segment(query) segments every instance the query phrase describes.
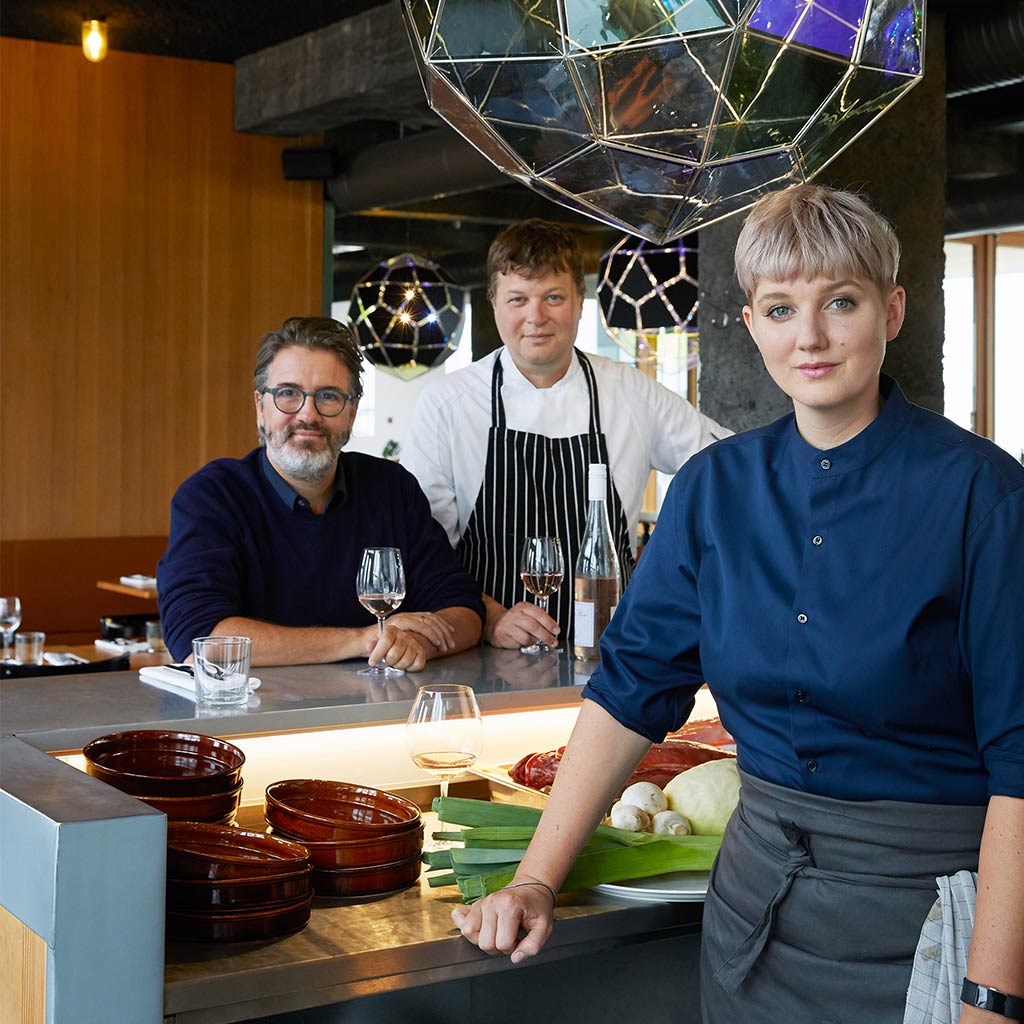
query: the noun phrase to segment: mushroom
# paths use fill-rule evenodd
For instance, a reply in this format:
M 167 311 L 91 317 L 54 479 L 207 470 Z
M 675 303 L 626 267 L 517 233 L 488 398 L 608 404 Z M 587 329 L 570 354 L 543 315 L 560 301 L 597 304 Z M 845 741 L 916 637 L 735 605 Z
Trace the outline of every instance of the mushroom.
M 668 801 L 663 791 L 655 784 L 648 782 L 638 782 L 626 788 L 620 797 L 620 801 L 640 808 L 652 816 L 668 809 Z
M 657 835 L 689 835 L 692 831 L 689 821 L 682 815 L 675 811 L 665 810 L 653 815 L 653 832 Z
M 630 831 L 650 831 L 651 825 L 651 816 L 644 810 L 634 805 L 619 801 L 612 806 L 610 814 L 611 823 L 613 827 Z

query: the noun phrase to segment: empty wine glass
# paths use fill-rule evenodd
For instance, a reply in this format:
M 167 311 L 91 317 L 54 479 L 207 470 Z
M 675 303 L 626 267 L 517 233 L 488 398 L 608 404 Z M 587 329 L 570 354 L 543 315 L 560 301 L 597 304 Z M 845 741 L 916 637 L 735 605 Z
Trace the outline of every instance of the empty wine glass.
M 3 660 L 9 660 L 11 656 L 11 644 L 13 636 L 20 625 L 22 620 L 21 600 L 17 597 L 0 597 L 0 631 L 3 637 Z
M 520 576 L 526 590 L 536 598 L 536 602 L 546 613 L 549 598 L 561 586 L 564 576 L 564 564 L 559 537 L 527 537 L 523 547 L 520 560 Z M 520 648 L 521 653 L 536 654 L 544 653 L 557 649 L 539 641 Z
M 402 561 L 399 549 L 390 547 L 364 549 L 357 577 L 357 593 L 360 603 L 378 619 L 379 635 L 383 635 L 384 621 L 387 615 L 397 609 L 405 598 L 406 586 Z M 359 671 L 360 675 L 376 676 L 403 675 L 405 670 L 381 664 Z
M 470 686 L 451 684 L 427 684 L 418 689 L 406 726 L 407 748 L 414 763 L 421 769 L 437 778 L 440 783 L 440 796 L 447 797 L 449 780 L 475 763 L 482 749 L 482 718 L 473 690 Z

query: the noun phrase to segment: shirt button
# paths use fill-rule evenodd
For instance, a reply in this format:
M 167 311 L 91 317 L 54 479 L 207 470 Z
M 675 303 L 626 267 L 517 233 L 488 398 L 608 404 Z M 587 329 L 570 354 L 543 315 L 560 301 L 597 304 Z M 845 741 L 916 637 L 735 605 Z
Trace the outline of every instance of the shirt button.
M 821 535 L 817 535 L 812 538 L 812 542 L 815 546 L 819 546 L 823 543 L 823 539 Z
M 832 464 L 830 460 L 826 458 L 821 460 L 820 465 L 823 470 L 828 470 L 831 468 Z
M 801 624 L 806 624 L 808 621 L 808 616 L 802 612 L 797 615 L 797 621 Z
M 818 763 L 815 759 L 811 759 L 807 761 L 806 766 L 809 772 L 814 773 L 818 770 Z
M 798 690 L 794 695 L 797 702 L 802 704 L 806 702 L 807 698 L 806 691 Z

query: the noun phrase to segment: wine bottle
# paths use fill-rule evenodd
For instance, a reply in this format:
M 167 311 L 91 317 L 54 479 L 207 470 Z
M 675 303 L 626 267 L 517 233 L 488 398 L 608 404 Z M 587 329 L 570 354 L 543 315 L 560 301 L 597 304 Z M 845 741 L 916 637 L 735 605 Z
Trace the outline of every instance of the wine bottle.
M 619 603 L 620 593 L 619 562 L 612 537 L 607 510 L 607 466 L 599 463 L 589 465 L 588 482 L 588 499 L 589 505 L 587 523 L 575 570 L 574 593 L 574 654 L 578 660 L 590 660 L 599 658 L 599 639 Z

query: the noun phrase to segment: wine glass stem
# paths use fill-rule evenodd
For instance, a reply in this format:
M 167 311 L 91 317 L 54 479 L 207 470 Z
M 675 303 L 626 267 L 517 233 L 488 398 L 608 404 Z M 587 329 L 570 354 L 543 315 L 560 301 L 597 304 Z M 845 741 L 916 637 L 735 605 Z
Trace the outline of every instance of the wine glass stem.
M 383 636 L 385 616 L 377 616 L 378 621 L 379 633 L 379 637 Z
M 548 602 L 549 598 L 546 596 L 542 597 L 537 597 L 537 603 L 538 605 L 546 614 L 548 610 Z
M 443 798 L 447 798 L 448 795 L 449 779 L 446 775 L 440 781 L 440 796 Z
M 3 660 L 8 660 L 10 656 L 10 646 L 12 634 L 5 631 L 3 633 Z

